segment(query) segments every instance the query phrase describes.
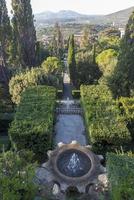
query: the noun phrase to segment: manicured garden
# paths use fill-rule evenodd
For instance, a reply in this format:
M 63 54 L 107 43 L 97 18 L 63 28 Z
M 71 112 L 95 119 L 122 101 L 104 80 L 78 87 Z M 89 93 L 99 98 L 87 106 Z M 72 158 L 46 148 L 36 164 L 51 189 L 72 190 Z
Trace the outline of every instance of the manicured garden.
M 133 200 L 134 196 L 134 155 L 131 153 L 126 154 L 122 153 L 115 154 L 113 153 L 108 153 L 107 156 L 107 168 L 110 185 L 111 191 L 110 190 L 112 200 Z
M 131 98 L 125 97 L 121 97 L 119 100 L 119 106 L 123 115 L 124 115 L 125 120 L 127 123 L 128 128 L 131 134 L 132 139 L 134 140 L 134 97 L 129 97 Z
M 89 136 L 89 140 L 92 144 L 99 143 L 110 145 L 113 145 L 114 147 L 122 145 L 127 143 L 131 140 L 131 136 L 129 131 L 127 127 L 127 124 L 118 106 L 118 104 L 112 97 L 111 93 L 106 85 L 83 86 L 85 85 L 81 86 L 81 99 L 84 111 L 85 111 L 85 118 L 88 132 Z
M 11 139 L 12 144 L 18 149 L 16 150 L 27 149 L 33 151 L 38 159 L 39 160 L 44 157 L 47 150 L 51 148 L 52 144 L 52 135 L 53 131 L 54 115 L 55 103 L 56 93 L 56 89 L 52 87 L 48 86 L 39 86 L 35 87 L 32 87 L 25 90 L 22 95 L 20 104 L 17 107 L 15 116 L 13 121 L 9 130 L 9 132 Z

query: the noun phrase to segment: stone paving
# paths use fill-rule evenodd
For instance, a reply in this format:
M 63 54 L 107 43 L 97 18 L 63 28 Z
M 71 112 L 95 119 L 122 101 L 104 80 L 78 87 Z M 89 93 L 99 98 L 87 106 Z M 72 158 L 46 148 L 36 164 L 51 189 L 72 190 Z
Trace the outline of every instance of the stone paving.
M 56 145 L 60 142 L 64 142 L 62 143 L 68 144 L 75 140 L 80 144 L 84 146 L 88 143 L 87 142 L 85 128 L 82 116 L 80 115 L 58 115 L 57 118 L 56 126 L 55 127 L 55 131 L 56 135 L 55 136 L 54 142 Z
M 84 146 L 87 145 L 87 141 L 85 127 L 83 117 L 79 114 L 59 114 L 58 116 L 57 114 L 55 129 L 55 135 L 54 144 L 56 145 L 61 142 L 68 144 L 75 140 L 80 144 Z M 69 77 L 65 72 L 64 78 L 63 89 L 63 100 L 68 99 L 66 100 L 73 100 L 72 94 L 72 90 Z M 68 103 L 68 101 L 64 104 L 63 109 L 66 108 L 67 108 L 71 110 L 72 107 L 72 110 L 74 105 L 67 105 Z M 78 106 L 76 105 L 75 105 L 76 107 Z
M 52 173 L 54 164 L 52 161 L 54 160 L 55 156 L 54 152 L 58 151 L 58 148 L 62 148 L 62 145 L 67 147 L 62 143 L 71 145 L 71 142 L 74 146 L 74 141 L 76 141 L 75 144 L 79 143 L 78 145 L 86 146 L 88 143 L 85 127 L 83 116 L 83 114 L 72 114 L 71 111 L 68 115 L 67 113 L 61 114 L 57 114 L 56 119 L 54 141 L 53 141 L 56 147 L 55 150 L 51 151 L 48 152 L 49 160 L 36 170 L 36 177 L 35 181 L 40 187 L 39 194 L 37 195 L 41 196 L 50 197 L 50 199 L 54 200 L 58 199 L 66 200 L 67 190 L 65 187 L 65 181 L 58 182 L 59 178 L 59 174 L 57 177 L 58 179 L 56 179 L 56 174 Z M 99 200 L 100 193 L 102 193 L 104 188 L 107 186 L 107 177 L 105 173 L 104 167 L 100 165 L 100 161 L 102 157 L 97 156 L 99 165 L 97 164 L 96 163 L 95 167 L 99 166 L 96 171 L 97 171 L 97 174 L 100 168 L 101 174 L 98 181 L 95 177 L 95 183 L 97 183 L 93 185 L 89 185 L 89 188 L 86 188 L 88 192 L 84 194 L 85 188 L 85 184 L 80 187 L 79 188 L 79 200 L 84 200 L 88 199 L 95 200 Z M 65 76 L 64 82 L 63 85 L 63 100 L 58 102 L 58 108 L 62 109 L 66 109 L 70 110 L 75 108 L 80 109 L 80 103 L 74 101 L 72 95 L 72 88 L 70 83 L 68 82 L 70 81 L 68 76 Z M 87 148 L 91 147 L 92 146 L 88 145 Z M 94 177 L 94 173 L 93 171 L 93 175 Z M 87 181 L 86 184 L 88 184 Z

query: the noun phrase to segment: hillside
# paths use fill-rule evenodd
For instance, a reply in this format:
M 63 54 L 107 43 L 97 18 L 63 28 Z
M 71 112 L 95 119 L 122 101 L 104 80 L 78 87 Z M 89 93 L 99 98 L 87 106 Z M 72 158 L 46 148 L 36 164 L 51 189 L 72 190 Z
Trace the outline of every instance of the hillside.
M 125 26 L 127 22 L 130 15 L 134 9 L 134 7 L 133 7 L 123 10 L 107 15 L 87 15 L 81 14 L 77 12 L 69 10 L 62 10 L 56 13 L 57 12 L 51 12 L 49 11 L 40 13 L 35 15 L 36 25 L 38 26 L 47 24 L 51 23 L 52 24 L 56 22 L 57 21 L 63 23 L 69 22 L 88 23 L 100 24 L 113 23 L 113 21 L 116 25 Z
M 100 24 L 100 19 L 104 17 L 103 16 L 97 15 L 87 15 L 81 14 L 77 12 L 69 10 L 62 10 L 56 13 L 48 11 L 46 12 L 40 13 L 35 15 L 36 25 L 43 24 L 51 23 L 52 24 L 58 21 L 59 22 L 65 23 L 68 22 L 78 22 L 85 23 L 87 21 L 93 23 L 97 23 L 99 22 Z
M 115 22 L 116 24 L 125 25 L 126 25 L 127 22 L 129 17 L 134 10 L 134 7 L 130 7 L 130 8 L 116 12 L 105 16 L 106 21 L 109 22 Z

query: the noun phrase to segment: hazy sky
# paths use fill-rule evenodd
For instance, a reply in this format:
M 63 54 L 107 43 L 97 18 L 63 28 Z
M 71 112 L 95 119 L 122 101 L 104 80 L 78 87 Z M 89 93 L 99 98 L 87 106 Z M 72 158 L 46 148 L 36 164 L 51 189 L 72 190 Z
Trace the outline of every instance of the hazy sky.
M 134 0 L 31 0 L 32 5 L 34 13 L 37 13 L 45 11 L 54 11 L 56 12 L 60 10 L 72 10 L 77 11 L 81 13 L 90 14 L 107 14 L 123 9 L 133 6 L 134 6 Z M 11 8 L 10 6 L 11 0 L 5 0 L 7 1 L 8 9 L 11 10 Z

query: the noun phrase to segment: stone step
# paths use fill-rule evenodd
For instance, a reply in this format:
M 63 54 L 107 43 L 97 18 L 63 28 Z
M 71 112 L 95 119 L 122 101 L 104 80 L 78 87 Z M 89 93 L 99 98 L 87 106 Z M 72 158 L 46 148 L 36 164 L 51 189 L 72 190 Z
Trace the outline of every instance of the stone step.
M 83 114 L 83 110 L 81 109 L 65 109 L 61 108 L 63 109 L 60 108 L 56 108 L 56 114 L 71 114 L 82 115 Z

